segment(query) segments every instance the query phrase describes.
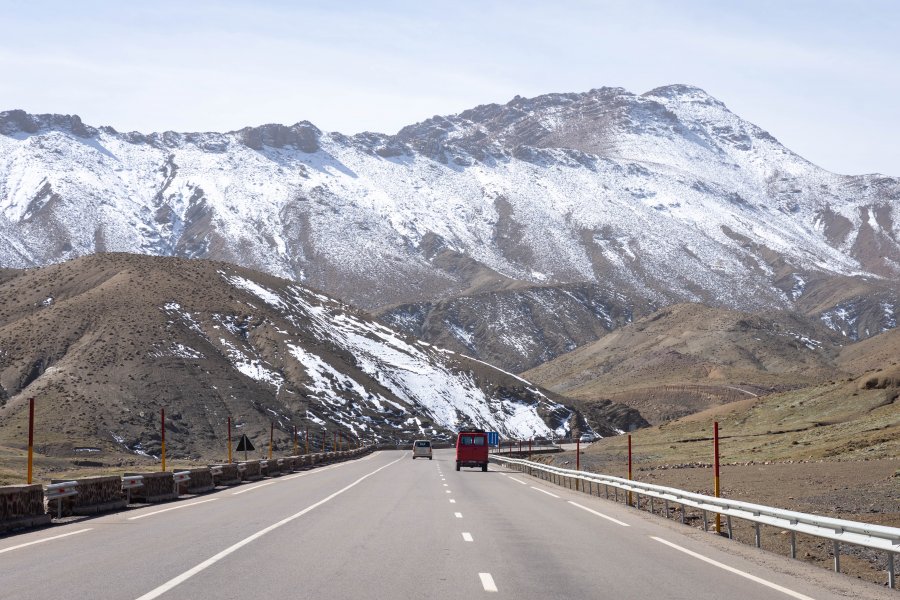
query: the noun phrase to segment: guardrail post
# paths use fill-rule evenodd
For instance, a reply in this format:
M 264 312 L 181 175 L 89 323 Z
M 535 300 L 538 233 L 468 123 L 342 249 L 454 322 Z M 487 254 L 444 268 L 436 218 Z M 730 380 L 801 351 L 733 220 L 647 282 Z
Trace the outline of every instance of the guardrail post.
M 708 533 L 708 512 L 705 510 L 703 510 L 703 519 L 704 531 Z
M 833 543 L 834 563 L 834 570 L 836 573 L 840 573 L 840 542 L 834 539 Z
M 651 514 L 655 513 L 654 512 L 654 503 L 652 495 L 651 497 L 650 495 L 649 504 Z
M 796 559 L 796 532 L 792 531 L 790 533 L 790 537 L 791 557 L 792 559 Z
M 732 523 L 730 515 L 727 515 L 726 518 L 728 537 L 729 539 L 733 539 Z
M 895 587 L 894 554 L 893 552 L 888 552 L 888 587 L 892 589 Z
M 760 525 L 757 521 L 755 524 L 755 543 L 757 548 L 761 548 L 761 544 Z
M 669 511 L 669 506 L 668 499 L 664 499 L 664 503 L 665 515 L 666 519 L 668 519 Z
M 683 503 L 681 506 L 681 524 L 684 525 L 685 523 L 685 509 L 686 507 Z
M 605 492 L 605 497 L 608 501 L 609 494 L 608 493 L 608 485 L 604 484 Z

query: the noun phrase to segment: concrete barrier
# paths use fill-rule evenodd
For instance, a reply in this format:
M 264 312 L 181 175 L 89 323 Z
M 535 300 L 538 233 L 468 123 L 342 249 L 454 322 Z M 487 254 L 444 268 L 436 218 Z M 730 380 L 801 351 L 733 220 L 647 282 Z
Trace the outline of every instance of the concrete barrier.
M 125 476 L 136 475 L 142 475 L 144 486 L 136 489 L 132 491 L 132 501 L 151 502 L 149 503 L 171 500 L 177 497 L 174 487 L 174 477 L 172 472 L 160 472 L 135 473 L 126 473 Z
M 182 484 L 180 491 L 182 493 L 197 494 L 209 492 L 215 488 L 214 480 L 211 472 L 208 467 L 189 469 L 190 479 L 186 484 Z
M 118 510 L 126 506 L 126 501 L 122 495 L 122 481 L 120 476 L 98 476 L 72 480 L 68 479 L 55 479 L 51 480 L 52 485 L 74 480 L 77 484 L 78 493 L 72 497 L 62 498 L 62 515 L 85 515 Z
M 296 471 L 299 458 L 298 456 L 290 456 L 282 459 L 282 466 L 281 468 L 283 473 L 290 473 Z
M 238 463 L 226 463 L 224 464 L 210 465 L 210 467 L 217 467 L 221 468 L 221 474 L 213 477 L 214 484 L 217 486 L 229 486 L 236 485 L 241 483 L 241 475 L 238 469 Z
M 0 487 L 0 533 L 14 529 L 33 527 L 50 523 L 52 517 L 46 513 L 42 484 L 16 485 Z
M 255 481 L 263 478 L 260 461 L 247 461 L 238 463 L 244 467 L 242 474 L 242 480 L 247 481 Z

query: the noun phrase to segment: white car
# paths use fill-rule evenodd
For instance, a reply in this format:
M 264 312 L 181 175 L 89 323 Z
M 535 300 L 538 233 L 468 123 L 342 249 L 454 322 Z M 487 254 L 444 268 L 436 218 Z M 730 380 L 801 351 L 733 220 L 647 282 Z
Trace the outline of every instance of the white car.
M 418 457 L 432 459 L 432 445 L 430 440 L 416 440 L 413 445 L 412 459 L 414 459 Z

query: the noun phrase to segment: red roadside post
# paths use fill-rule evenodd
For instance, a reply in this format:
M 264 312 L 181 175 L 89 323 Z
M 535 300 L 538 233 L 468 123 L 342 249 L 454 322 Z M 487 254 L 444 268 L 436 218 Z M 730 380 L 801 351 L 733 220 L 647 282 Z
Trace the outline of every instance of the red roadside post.
M 273 453 L 273 447 L 274 425 L 274 421 L 270 421 L 270 439 L 268 449 L 268 459 L 271 460 Z
M 309 454 L 309 427 L 307 423 L 306 427 L 305 444 L 305 454 Z
M 520 439 L 518 442 L 519 452 L 520 457 L 522 453 L 522 442 Z
M 33 452 L 34 430 L 34 397 L 29 398 L 29 417 L 28 440 L 27 469 L 27 484 L 31 485 L 33 477 Z
M 293 443 L 293 448 L 294 452 L 293 453 L 295 457 L 299 453 L 298 446 L 299 443 L 298 438 L 297 428 L 295 424 L 293 427 L 293 437 L 292 435 Z
M 576 441 L 576 470 L 580 472 L 580 437 Z M 576 491 L 580 491 L 580 479 L 576 479 Z
M 529 460 L 533 459 L 532 458 L 532 446 L 533 438 L 531 439 L 529 439 Z
M 164 473 L 166 470 L 166 463 L 165 440 L 165 412 L 164 408 L 161 408 L 161 469 Z
M 628 436 L 628 479 L 632 481 L 632 437 L 630 433 Z M 628 496 L 628 505 L 631 506 L 632 504 L 632 493 L 629 489 Z
M 720 471 L 719 448 L 719 435 L 718 422 L 714 422 L 714 494 L 716 498 L 720 497 Z M 721 534 L 721 514 L 716 513 L 716 533 Z
M 228 418 L 228 436 L 227 434 L 228 442 L 228 464 L 232 463 L 232 440 L 231 433 L 232 435 L 232 430 L 231 415 Z
M 337 433 L 333 431 L 333 438 L 332 451 L 336 451 L 337 446 L 336 442 L 337 438 Z

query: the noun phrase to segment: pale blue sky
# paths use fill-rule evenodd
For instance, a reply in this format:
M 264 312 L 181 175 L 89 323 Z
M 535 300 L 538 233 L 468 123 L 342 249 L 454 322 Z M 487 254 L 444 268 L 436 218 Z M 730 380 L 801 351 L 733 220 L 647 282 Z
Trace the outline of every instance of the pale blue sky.
M 638 94 L 671 83 L 688 83 L 704 88 L 741 116 L 763 127 L 793 150 L 824 168 L 841 173 L 879 172 L 900 176 L 900 1 L 639 1 L 531 1 L 293 2 L 287 1 L 221 2 L 156 0 L 152 2 L 61 2 L 0 0 L 0 110 L 19 108 L 32 112 L 75 113 L 92 125 L 111 125 L 120 130 L 227 130 L 264 123 L 309 120 L 324 130 L 354 133 L 365 130 L 389 133 L 435 114 L 452 114 L 480 104 L 552 92 L 579 92 L 602 86 L 620 86 Z

